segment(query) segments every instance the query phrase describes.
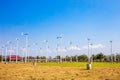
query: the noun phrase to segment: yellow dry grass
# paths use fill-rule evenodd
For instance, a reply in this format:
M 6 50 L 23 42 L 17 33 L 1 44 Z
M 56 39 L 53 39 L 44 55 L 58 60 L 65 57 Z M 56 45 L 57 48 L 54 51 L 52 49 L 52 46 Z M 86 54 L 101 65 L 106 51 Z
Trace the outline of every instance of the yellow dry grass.
M 51 66 L 33 66 L 32 63 L 26 63 L 28 64 L 22 63 L 10 63 L 6 64 L 0 63 L 0 80 L 120 80 L 120 68 L 118 67 L 96 67 L 92 70 L 85 70 L 85 67 L 67 67 Z

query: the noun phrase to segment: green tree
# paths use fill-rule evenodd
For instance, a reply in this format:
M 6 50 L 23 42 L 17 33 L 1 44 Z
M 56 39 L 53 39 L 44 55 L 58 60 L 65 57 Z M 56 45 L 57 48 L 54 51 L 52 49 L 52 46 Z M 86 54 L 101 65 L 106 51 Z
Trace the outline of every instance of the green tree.
M 96 61 L 97 60 L 96 55 L 93 54 L 92 57 L 93 61 Z
M 106 56 L 102 53 L 98 53 L 96 56 L 96 60 L 97 59 L 100 61 L 104 61 L 105 57 Z
M 0 63 L 2 60 L 2 55 L 0 55 Z
M 70 58 L 70 56 L 66 56 L 66 61 L 70 61 L 71 56 Z
M 72 57 L 72 61 L 75 62 L 77 61 L 78 57 L 77 55 L 73 56 Z
M 116 61 L 119 62 L 120 62 L 120 54 L 117 54 L 116 57 Z
M 88 59 L 87 55 L 83 54 L 83 55 L 78 56 L 78 61 L 84 61 L 82 62 L 88 61 Z
M 46 59 L 46 57 L 44 56 L 39 57 L 42 59 Z

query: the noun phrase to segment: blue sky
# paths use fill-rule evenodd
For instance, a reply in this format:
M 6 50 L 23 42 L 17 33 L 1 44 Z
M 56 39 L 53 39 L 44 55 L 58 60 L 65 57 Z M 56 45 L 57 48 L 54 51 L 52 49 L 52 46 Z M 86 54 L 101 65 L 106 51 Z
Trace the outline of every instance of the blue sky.
M 25 37 L 21 36 L 21 32 L 29 33 L 29 45 L 31 45 L 35 42 L 39 43 L 38 44 L 38 47 L 44 47 L 44 43 L 43 41 L 47 39 L 49 41 L 49 45 L 51 49 L 51 51 L 50 55 L 54 55 L 54 50 L 56 47 L 57 41 L 56 37 L 60 34 L 63 36 L 62 47 L 67 47 L 69 46 L 69 42 L 72 41 L 74 46 L 77 45 L 80 47 L 80 53 L 87 53 L 87 49 L 81 49 L 86 47 L 87 45 L 87 38 L 90 38 L 91 40 L 90 42 L 94 44 L 94 47 L 98 46 L 93 51 L 95 52 L 93 53 L 103 52 L 106 54 L 110 54 L 109 45 L 109 41 L 112 40 L 113 42 L 113 48 L 114 52 L 120 52 L 120 36 L 119 38 L 120 32 L 120 22 L 119 24 L 120 18 L 120 4 L 119 6 L 120 1 L 118 0 L 0 0 L 0 42 L 1 46 L 5 44 L 6 44 L 7 41 L 12 41 L 14 46 L 15 44 L 15 39 L 18 38 L 20 39 L 20 44 L 23 48 L 25 46 L 24 43 L 24 38 Z

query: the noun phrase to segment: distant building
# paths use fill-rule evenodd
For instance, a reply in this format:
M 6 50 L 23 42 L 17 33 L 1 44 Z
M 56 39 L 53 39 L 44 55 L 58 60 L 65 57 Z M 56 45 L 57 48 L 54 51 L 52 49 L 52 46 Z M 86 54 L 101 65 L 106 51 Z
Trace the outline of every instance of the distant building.
M 22 59 L 23 58 L 18 55 L 11 55 L 11 61 L 16 61 L 16 57 L 17 57 L 17 61 L 21 61 Z M 10 60 L 10 56 L 7 56 L 7 60 L 9 61 Z

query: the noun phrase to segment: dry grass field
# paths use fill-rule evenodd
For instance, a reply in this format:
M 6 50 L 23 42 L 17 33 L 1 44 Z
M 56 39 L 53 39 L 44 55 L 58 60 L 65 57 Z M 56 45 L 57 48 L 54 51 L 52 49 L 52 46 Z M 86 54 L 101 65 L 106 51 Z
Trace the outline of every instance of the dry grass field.
M 105 66 L 98 66 L 98 68 L 95 64 L 93 67 L 95 67 L 91 70 L 86 70 L 86 67 L 82 65 L 83 66 L 57 66 L 42 65 L 42 63 L 39 64 L 39 63 L 35 66 L 32 65 L 32 63 L 7 63 L 9 64 L 0 63 L 0 80 L 120 80 L 120 67 L 118 66 L 109 66 L 111 67 Z M 44 62 L 43 64 L 45 64 Z M 86 64 L 85 62 L 84 64 Z

